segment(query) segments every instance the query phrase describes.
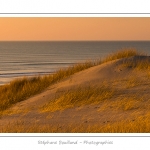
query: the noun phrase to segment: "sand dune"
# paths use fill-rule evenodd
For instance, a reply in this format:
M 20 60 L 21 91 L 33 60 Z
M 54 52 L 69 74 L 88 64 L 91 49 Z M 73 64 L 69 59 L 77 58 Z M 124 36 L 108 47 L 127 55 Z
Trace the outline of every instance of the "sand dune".
M 81 71 L 49 87 L 43 92 L 28 99 L 18 103 L 6 110 L 4 112 L 0 119 L 0 124 L 1 132 L 90 132 L 130 132 L 130 130 L 121 130 L 126 127 L 130 129 L 129 123 L 131 126 L 131 132 L 149 132 L 150 128 L 143 130 L 138 127 L 141 120 L 145 121 L 148 127 L 150 124 L 150 119 L 149 121 L 150 113 L 150 93 L 149 95 L 150 87 L 150 72 L 148 69 L 144 69 L 136 68 L 136 64 L 140 63 L 145 64 L 150 62 L 150 57 L 146 56 L 131 56 L 133 57 L 119 59 L 107 62 L 97 66 L 92 67 L 83 71 Z M 69 91 L 73 91 L 78 88 L 86 88 L 91 87 L 93 88 L 106 86 L 114 92 L 110 97 L 98 102 L 89 103 L 81 106 L 75 104 L 74 107 L 69 107 L 62 110 L 50 111 L 47 110 L 45 111 L 41 109 L 50 102 L 58 99 L 65 93 Z M 141 128 L 144 127 L 142 123 Z M 110 128 L 111 125 L 113 129 Z

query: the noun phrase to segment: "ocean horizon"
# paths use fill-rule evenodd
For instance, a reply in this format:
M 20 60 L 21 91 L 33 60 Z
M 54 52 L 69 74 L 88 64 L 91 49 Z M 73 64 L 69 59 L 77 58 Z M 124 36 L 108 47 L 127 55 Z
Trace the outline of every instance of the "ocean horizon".
M 74 64 L 86 61 L 87 60 L 94 60 L 102 58 L 116 51 L 128 48 L 134 48 L 141 52 L 145 53 L 150 56 L 150 41 L 1 41 L 0 44 L 0 85 L 8 83 L 12 80 L 19 77 L 41 75 L 53 73 L 60 68 L 65 68 Z

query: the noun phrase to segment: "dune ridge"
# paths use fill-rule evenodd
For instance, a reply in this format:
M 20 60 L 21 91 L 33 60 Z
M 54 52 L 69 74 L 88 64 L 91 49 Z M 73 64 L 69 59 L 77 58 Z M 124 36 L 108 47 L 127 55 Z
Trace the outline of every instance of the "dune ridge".
M 108 132 L 112 133 L 117 132 L 150 132 L 150 97 L 149 93 L 150 87 L 150 57 L 129 49 L 129 50 L 120 51 L 107 57 L 103 60 L 93 63 L 86 68 L 69 74 L 71 75 L 66 76 L 46 87 L 44 91 L 39 91 L 42 92 L 19 102 L 15 103 L 1 112 L 0 125 L 1 127 L 0 132 L 73 132 Z

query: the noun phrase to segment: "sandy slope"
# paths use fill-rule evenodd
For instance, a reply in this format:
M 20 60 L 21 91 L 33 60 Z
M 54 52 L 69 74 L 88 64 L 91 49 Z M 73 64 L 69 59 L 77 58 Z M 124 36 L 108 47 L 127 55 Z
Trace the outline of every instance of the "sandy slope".
M 0 121 L 0 127 L 1 129 L 5 127 L 9 124 L 13 125 L 17 122 L 22 122 L 26 126 L 36 124 L 40 126 L 49 124 L 50 125 L 55 125 L 61 128 L 67 125 L 79 125 L 83 124 L 87 125 L 92 124 L 90 125 L 98 124 L 100 125 L 109 123 L 118 122 L 124 120 L 134 120 L 138 117 L 147 114 L 150 107 L 150 93 L 149 95 L 150 87 L 150 78 L 148 78 L 147 72 L 134 70 L 129 67 L 127 68 L 123 66 L 124 59 L 120 59 L 99 65 L 80 72 L 73 75 L 56 84 L 51 86 L 43 92 L 28 99 L 24 101 L 18 103 L 5 111 L 4 115 L 1 116 Z M 51 100 L 53 100 L 56 96 L 64 91 L 69 89 L 73 89 L 79 86 L 86 87 L 84 86 L 95 85 L 100 86 L 103 82 L 107 82 L 110 86 L 118 91 L 118 94 L 114 95 L 111 99 L 97 105 L 90 105 L 78 107 L 67 109 L 63 111 L 49 112 L 41 112 L 40 108 Z M 125 98 L 129 98 L 127 97 L 134 95 L 139 98 L 143 98 L 142 99 L 135 109 L 134 107 L 125 111 L 119 108 L 120 101 Z M 136 81 L 140 81 L 137 84 L 128 86 L 128 80 L 135 79 L 136 77 Z M 149 57 L 142 57 L 139 59 L 149 60 Z M 133 59 L 136 63 L 136 56 L 128 59 Z

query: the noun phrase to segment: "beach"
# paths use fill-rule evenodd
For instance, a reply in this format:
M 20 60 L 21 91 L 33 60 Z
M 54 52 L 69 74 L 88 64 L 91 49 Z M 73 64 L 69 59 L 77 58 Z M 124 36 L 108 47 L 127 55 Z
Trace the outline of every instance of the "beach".
M 82 67 L 77 66 L 72 69 L 64 70 L 61 71 L 54 76 L 52 84 L 32 95 L 12 104 L 7 108 L 1 111 L 0 126 L 1 127 L 0 132 L 28 132 L 39 133 L 43 132 L 58 133 L 123 133 L 150 133 L 150 119 L 149 121 L 150 113 L 150 97 L 149 93 L 150 87 L 150 57 L 146 55 L 140 54 L 131 49 L 118 52 L 105 58 L 102 62 L 98 62 L 94 64 L 86 62 Z M 24 90 L 26 85 L 29 84 L 25 79 L 24 84 L 20 89 Z M 40 86 L 43 81 L 39 78 L 32 81 L 33 82 L 40 80 Z

